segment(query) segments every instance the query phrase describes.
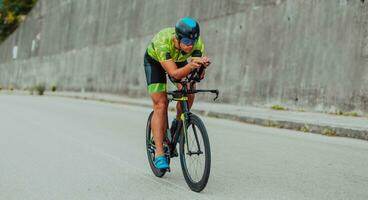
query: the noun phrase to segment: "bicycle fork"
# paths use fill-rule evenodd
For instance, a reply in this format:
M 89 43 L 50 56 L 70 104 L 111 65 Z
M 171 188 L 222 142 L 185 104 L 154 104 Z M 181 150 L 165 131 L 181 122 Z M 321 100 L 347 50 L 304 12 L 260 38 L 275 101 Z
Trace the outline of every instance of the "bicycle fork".
M 191 114 L 189 110 L 188 101 L 181 101 L 182 112 L 181 117 L 182 123 L 183 125 L 184 141 L 183 141 L 185 146 L 186 146 L 189 157 L 190 156 L 194 154 L 196 154 L 198 155 L 202 153 L 198 139 L 197 133 L 196 132 L 195 127 L 192 127 L 194 134 L 196 142 L 198 148 L 197 152 L 191 152 L 189 148 L 188 132 L 186 127 L 188 127 L 188 123 L 190 122 L 190 114 Z
M 188 135 L 187 128 L 186 128 L 188 124 L 190 121 L 190 113 L 191 115 L 188 103 L 188 97 L 184 97 L 186 96 L 180 98 L 176 98 L 175 100 L 180 102 L 182 113 L 180 117 L 181 122 L 182 122 L 183 133 L 184 145 L 187 146 L 183 148 L 187 148 L 188 155 L 190 156 L 194 154 L 199 155 L 203 153 L 201 150 L 200 145 L 198 139 L 197 133 L 196 132 L 195 127 L 192 127 L 194 132 L 193 134 L 194 134 L 196 141 L 197 146 L 198 148 L 197 152 L 191 152 L 189 148 Z

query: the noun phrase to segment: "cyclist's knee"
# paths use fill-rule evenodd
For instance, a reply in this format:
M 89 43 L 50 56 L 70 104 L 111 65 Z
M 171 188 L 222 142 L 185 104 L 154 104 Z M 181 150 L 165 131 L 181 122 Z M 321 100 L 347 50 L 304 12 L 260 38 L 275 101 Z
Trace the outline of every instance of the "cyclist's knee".
M 154 102 L 153 106 L 155 111 L 158 112 L 166 112 L 168 105 L 168 103 L 166 99 L 164 100 L 154 101 Z
M 166 93 L 153 93 L 155 94 L 151 94 L 152 101 L 153 103 L 153 107 L 156 112 L 165 111 L 167 110 L 168 103 Z
M 167 103 L 160 102 L 155 104 L 154 105 L 154 110 L 157 111 L 155 110 L 160 111 L 165 111 L 167 108 Z

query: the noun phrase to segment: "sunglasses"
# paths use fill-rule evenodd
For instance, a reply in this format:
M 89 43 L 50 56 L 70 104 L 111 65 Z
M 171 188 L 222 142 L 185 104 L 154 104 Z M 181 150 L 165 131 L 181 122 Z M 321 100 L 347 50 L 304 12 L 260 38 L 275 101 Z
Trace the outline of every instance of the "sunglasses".
M 194 45 L 196 41 L 197 40 L 195 40 L 188 38 L 183 38 L 179 41 L 182 43 L 186 45 Z

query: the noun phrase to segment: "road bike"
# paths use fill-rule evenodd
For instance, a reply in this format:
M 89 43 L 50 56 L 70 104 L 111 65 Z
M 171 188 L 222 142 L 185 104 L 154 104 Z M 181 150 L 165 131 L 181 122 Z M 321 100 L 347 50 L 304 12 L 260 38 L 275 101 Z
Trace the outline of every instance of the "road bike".
M 212 93 L 216 94 L 214 101 L 218 98 L 219 92 L 218 90 L 197 90 L 193 88 L 194 84 L 201 81 L 200 76 L 204 69 L 203 65 L 199 70 L 195 70 L 188 76 L 179 82 L 181 83 L 182 87 L 180 90 L 171 91 L 167 92 L 169 103 L 173 101 L 179 101 L 182 112 L 180 120 L 175 130 L 171 126 L 167 128 L 164 140 L 164 145 L 165 155 L 170 164 L 170 159 L 178 156 L 176 148 L 177 144 L 179 144 L 179 151 L 181 167 L 186 183 L 192 191 L 199 192 L 203 190 L 207 184 L 210 175 L 211 163 L 211 155 L 210 144 L 206 128 L 201 119 L 196 115 L 190 112 L 188 101 L 188 95 L 198 93 Z M 155 176 L 159 177 L 163 177 L 166 172 L 170 172 L 170 168 L 166 170 L 160 170 L 156 168 L 154 164 L 155 158 L 155 149 L 156 149 L 151 128 L 151 121 L 153 114 L 153 110 L 148 117 L 146 129 L 146 145 L 149 164 Z

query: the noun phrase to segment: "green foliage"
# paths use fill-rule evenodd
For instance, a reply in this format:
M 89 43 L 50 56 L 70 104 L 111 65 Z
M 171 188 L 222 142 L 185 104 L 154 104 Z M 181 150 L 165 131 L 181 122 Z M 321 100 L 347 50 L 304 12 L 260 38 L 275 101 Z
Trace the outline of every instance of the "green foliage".
M 19 25 L 19 24 L 25 20 L 25 17 L 28 13 L 33 7 L 37 1 L 38 0 L 0 0 L 0 42 L 1 42 L 12 33 L 14 32 Z
M 357 117 L 359 116 L 357 112 L 347 112 L 343 113 L 344 116 L 348 116 Z
M 358 117 L 359 116 L 357 112 L 349 112 L 337 111 L 339 112 L 335 113 L 337 115 L 350 116 L 354 117 Z
M 277 123 L 275 121 L 269 120 L 267 120 L 263 122 L 264 126 L 269 127 L 277 127 Z
M 37 93 L 37 94 L 42 96 L 44 93 L 46 89 L 45 84 L 39 84 L 35 86 L 35 90 Z
M 304 125 L 302 126 L 301 126 L 299 130 L 303 132 L 310 132 L 311 130 L 308 125 Z
M 51 87 L 51 91 L 54 92 L 55 92 L 57 88 L 56 85 L 52 85 Z
M 322 132 L 323 135 L 330 136 L 335 136 L 336 134 L 336 132 L 334 130 L 330 129 L 324 129 Z
M 270 108 L 272 109 L 275 110 L 284 111 L 288 109 L 286 108 L 285 108 L 279 105 L 274 105 Z
M 359 117 L 359 114 L 356 112 L 349 112 L 338 111 L 334 112 L 329 112 L 329 114 L 336 115 L 348 116 L 355 117 Z

